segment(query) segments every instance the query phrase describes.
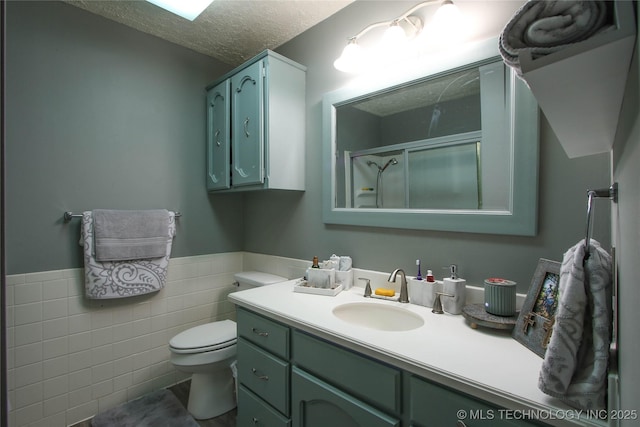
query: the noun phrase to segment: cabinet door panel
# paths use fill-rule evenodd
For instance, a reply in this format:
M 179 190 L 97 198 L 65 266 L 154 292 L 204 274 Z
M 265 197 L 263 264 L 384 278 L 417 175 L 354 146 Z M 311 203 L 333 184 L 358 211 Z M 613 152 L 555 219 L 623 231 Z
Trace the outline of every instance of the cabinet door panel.
M 410 409 L 411 425 L 417 427 L 436 427 L 464 425 L 468 427 L 531 427 L 536 424 L 518 420 L 503 418 L 499 409 L 484 402 L 416 377 L 411 377 L 410 382 Z M 459 418 L 459 414 L 463 414 L 463 418 Z M 459 424 L 459 420 L 465 424 Z
M 292 367 L 292 426 L 299 427 L 399 427 L 401 422 L 369 406 L 336 388 L 329 385 L 296 367 Z
M 253 64 L 232 77 L 231 81 L 232 89 L 232 137 L 233 153 L 232 186 L 260 184 L 264 182 L 264 102 L 263 59 Z
M 207 91 L 207 190 L 229 189 L 230 185 L 230 81 L 226 80 Z

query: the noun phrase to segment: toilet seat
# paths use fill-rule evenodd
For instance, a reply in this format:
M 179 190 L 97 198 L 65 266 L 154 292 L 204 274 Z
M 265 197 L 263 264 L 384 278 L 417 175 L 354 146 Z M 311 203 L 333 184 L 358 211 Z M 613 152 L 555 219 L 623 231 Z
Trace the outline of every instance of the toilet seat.
M 178 334 L 171 339 L 169 345 L 172 352 L 184 354 L 205 352 L 218 350 L 229 347 L 236 344 L 237 340 L 237 336 L 236 323 L 231 320 L 225 320 L 205 324 L 194 327 L 184 331 Z

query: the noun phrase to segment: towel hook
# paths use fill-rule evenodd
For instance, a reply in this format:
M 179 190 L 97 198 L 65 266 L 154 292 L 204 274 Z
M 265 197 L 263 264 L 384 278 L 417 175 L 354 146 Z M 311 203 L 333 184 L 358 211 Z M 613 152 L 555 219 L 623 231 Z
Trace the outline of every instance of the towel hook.
M 608 189 L 588 190 L 587 193 L 588 198 L 587 202 L 586 235 L 584 244 L 585 248 L 585 253 L 584 260 L 586 261 L 590 255 L 590 249 L 589 249 L 591 234 L 591 222 L 593 215 L 594 208 L 593 201 L 596 198 L 608 198 L 617 204 L 618 199 L 618 184 L 614 183 Z

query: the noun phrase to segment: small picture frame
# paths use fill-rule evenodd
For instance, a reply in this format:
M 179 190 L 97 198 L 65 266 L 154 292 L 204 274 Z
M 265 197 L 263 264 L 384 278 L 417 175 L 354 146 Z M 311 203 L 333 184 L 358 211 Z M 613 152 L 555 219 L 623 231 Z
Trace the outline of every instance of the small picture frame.
M 558 288 L 560 277 L 560 267 L 562 263 L 542 258 L 538 262 L 528 293 L 521 309 L 512 334 L 513 338 L 543 358 L 550 339 L 558 303 Z

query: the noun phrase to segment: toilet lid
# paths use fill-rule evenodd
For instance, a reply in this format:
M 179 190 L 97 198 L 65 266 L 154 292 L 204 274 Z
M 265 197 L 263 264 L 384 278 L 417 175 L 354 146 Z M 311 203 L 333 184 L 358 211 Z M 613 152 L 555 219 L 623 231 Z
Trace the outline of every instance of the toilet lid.
M 177 350 L 209 351 L 228 346 L 235 343 L 237 336 L 236 323 L 231 320 L 224 320 L 197 326 L 184 331 L 173 337 L 170 341 L 170 347 Z

